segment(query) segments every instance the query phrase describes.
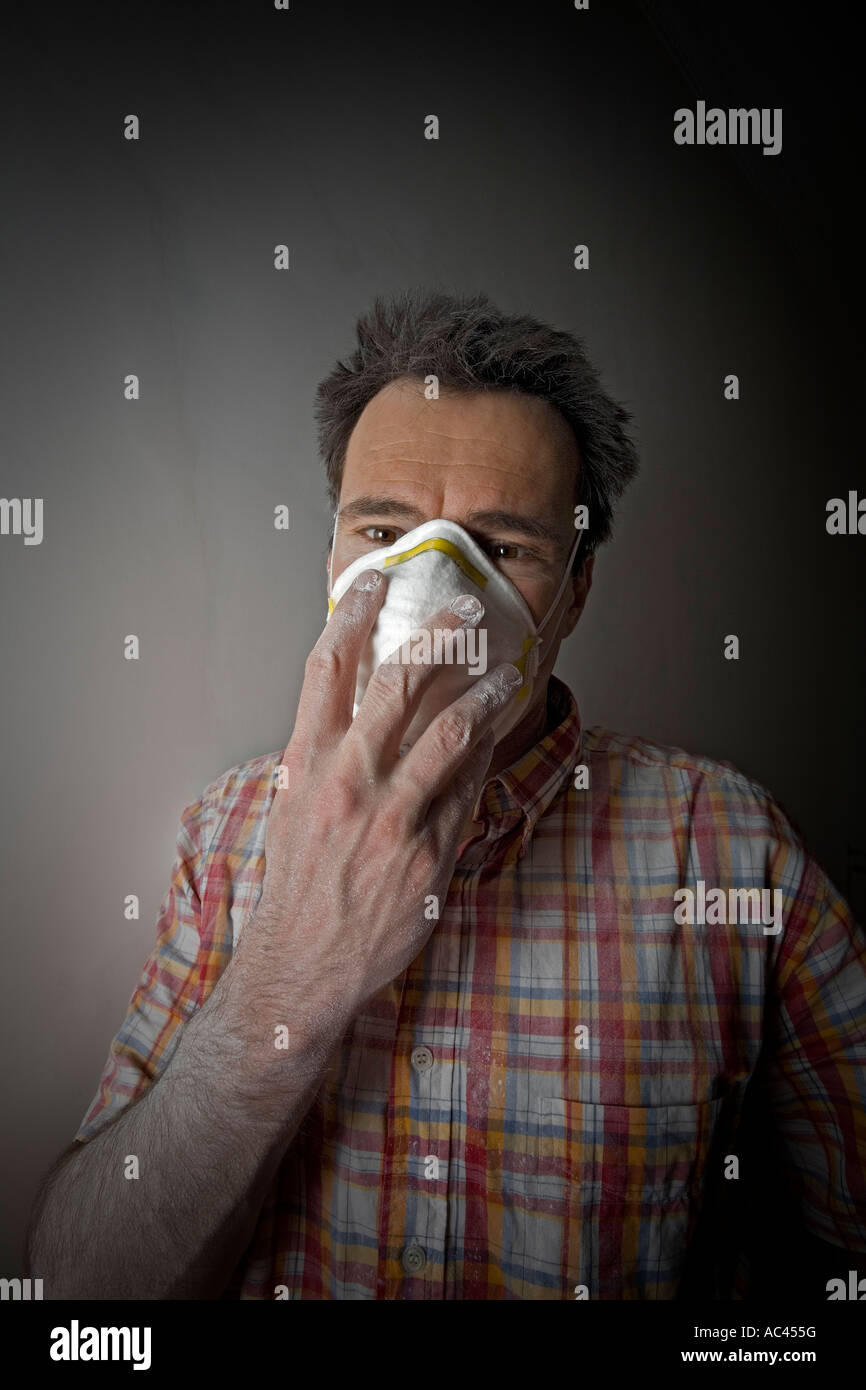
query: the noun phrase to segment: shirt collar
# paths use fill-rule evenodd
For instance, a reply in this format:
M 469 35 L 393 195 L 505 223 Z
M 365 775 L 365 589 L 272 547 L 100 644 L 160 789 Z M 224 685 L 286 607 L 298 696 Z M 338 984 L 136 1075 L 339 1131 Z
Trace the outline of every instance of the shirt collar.
M 580 758 L 582 731 L 579 709 L 572 693 L 557 677 L 551 675 L 548 685 L 548 732 L 528 751 L 508 767 L 485 783 L 479 798 L 476 817 L 487 821 L 488 829 L 483 839 L 470 844 L 463 858 L 476 858 L 472 851 L 477 846 L 481 858 L 485 858 L 491 843 L 524 821 L 519 857 L 523 854 L 536 823 L 564 785 Z

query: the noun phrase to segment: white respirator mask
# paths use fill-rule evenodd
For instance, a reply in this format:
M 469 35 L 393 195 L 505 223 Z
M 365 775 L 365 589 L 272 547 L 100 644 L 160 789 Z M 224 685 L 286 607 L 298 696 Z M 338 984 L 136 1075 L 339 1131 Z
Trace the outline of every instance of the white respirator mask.
M 331 569 L 337 527 L 336 518 L 329 567 L 329 614 L 358 575 L 369 568 L 385 573 L 389 585 L 376 622 L 359 662 L 353 712 L 354 719 L 370 679 L 377 667 L 391 657 L 441 666 L 406 731 L 400 753 L 406 752 L 442 710 L 466 691 L 478 677 L 508 661 L 523 674 L 523 684 L 491 724 L 497 742 L 516 725 L 528 709 L 542 656 L 540 635 L 556 609 L 571 574 L 583 531 L 575 538 L 558 591 L 538 626 L 520 592 L 501 572 L 466 531 L 455 522 L 439 518 L 422 524 L 390 545 L 359 557 L 332 582 Z M 458 630 L 452 649 L 444 635 L 406 640 L 459 595 L 468 593 L 480 598 L 485 610 L 477 626 Z

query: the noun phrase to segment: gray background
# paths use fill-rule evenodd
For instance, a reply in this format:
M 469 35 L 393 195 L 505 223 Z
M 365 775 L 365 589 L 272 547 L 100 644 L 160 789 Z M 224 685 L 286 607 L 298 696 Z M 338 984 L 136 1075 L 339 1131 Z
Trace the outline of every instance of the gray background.
M 865 484 L 852 401 L 863 377 L 845 185 L 858 165 L 842 63 L 850 37 L 833 31 L 831 11 L 800 36 L 782 23 L 787 7 L 724 5 L 697 19 L 694 4 L 534 4 L 510 15 L 501 5 L 398 7 L 294 1 L 287 15 L 262 6 L 119 7 L 102 23 L 44 8 L 5 42 L 0 71 L 3 188 L 2 495 L 44 497 L 44 544 L 0 537 L 2 612 L 3 1151 L 0 1274 L 15 1274 L 26 1213 L 42 1170 L 78 1127 L 151 942 L 182 808 L 228 766 L 286 744 L 307 655 L 324 622 L 328 514 L 311 413 L 316 382 L 353 344 L 353 322 L 376 295 L 419 283 L 475 292 L 584 336 L 610 390 L 633 409 L 643 468 L 622 507 L 614 542 L 601 552 L 588 608 L 557 669 L 576 693 L 584 719 L 731 761 L 777 794 L 838 886 L 863 910 L 856 865 L 866 846 L 859 775 L 863 765 L 862 538 L 825 535 L 825 501 Z M 783 153 L 674 146 L 673 111 L 700 98 L 719 105 L 784 106 Z M 125 662 L 121 642 L 132 631 L 142 639 L 141 661 Z M 572 269 L 574 243 L 589 243 L 590 272 Z M 142 400 L 123 400 L 125 373 L 141 376 Z M 141 141 L 121 138 L 126 113 L 141 116 Z M 741 401 L 722 399 L 725 373 L 740 375 Z M 290 245 L 291 271 L 273 270 L 275 243 Z M 273 507 L 291 507 L 290 533 L 273 531 Z M 740 636 L 740 662 L 722 660 L 723 636 Z M 123 897 L 140 894 L 141 920 L 124 921 Z M 423 139 L 424 116 L 440 116 L 439 143 Z

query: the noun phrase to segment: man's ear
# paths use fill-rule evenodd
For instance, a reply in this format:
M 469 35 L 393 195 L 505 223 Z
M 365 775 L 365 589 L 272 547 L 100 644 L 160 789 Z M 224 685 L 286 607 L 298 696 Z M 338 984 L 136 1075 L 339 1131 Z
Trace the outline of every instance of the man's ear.
M 566 613 L 563 621 L 562 640 L 570 635 L 580 618 L 592 583 L 595 557 L 592 553 L 584 561 L 577 574 L 572 577 L 573 595 L 573 601 Z

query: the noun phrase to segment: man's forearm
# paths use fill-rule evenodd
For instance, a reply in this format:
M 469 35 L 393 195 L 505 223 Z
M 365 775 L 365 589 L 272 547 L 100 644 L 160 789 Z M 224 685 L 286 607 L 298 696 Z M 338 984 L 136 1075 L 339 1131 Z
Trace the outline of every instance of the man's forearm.
M 299 983 L 297 1001 L 281 1001 L 278 1019 L 258 1000 L 246 997 L 230 965 L 201 1011 L 189 1022 L 173 1059 L 152 1089 L 79 1150 L 67 1155 L 48 1177 L 34 1209 L 27 1243 L 30 1274 L 43 1279 L 46 1298 L 217 1298 L 252 1236 L 266 1191 L 323 1078 L 330 1057 L 349 1020 L 329 1000 L 319 1009 L 314 988 Z M 289 1037 L 285 1051 L 274 1047 L 274 1023 L 304 1021 Z M 133 1155 L 138 1160 L 138 1178 L 127 1176 Z

